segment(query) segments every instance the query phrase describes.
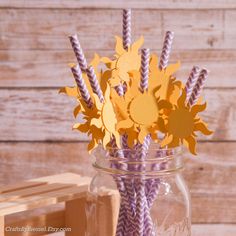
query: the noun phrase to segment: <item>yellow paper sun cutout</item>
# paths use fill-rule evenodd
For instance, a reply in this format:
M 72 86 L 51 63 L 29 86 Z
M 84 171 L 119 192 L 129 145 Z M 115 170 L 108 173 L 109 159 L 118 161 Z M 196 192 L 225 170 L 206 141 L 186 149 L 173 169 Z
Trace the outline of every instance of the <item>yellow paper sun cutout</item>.
M 205 111 L 206 107 L 206 103 L 201 105 L 194 105 L 193 107 L 189 107 L 189 105 L 186 105 L 186 93 L 183 89 L 182 94 L 177 101 L 177 105 L 174 105 L 172 109 L 164 120 L 165 120 L 165 124 L 163 129 L 166 133 L 165 138 L 161 141 L 161 146 L 164 147 L 168 144 L 168 147 L 176 147 L 180 145 L 180 144 L 184 144 L 189 149 L 191 153 L 196 155 L 196 149 L 195 151 L 196 141 L 196 136 L 195 131 L 199 131 L 205 135 L 208 135 L 212 134 L 212 131 L 208 130 L 206 124 L 197 116 L 199 112 Z
M 157 93 L 153 93 L 153 91 L 149 90 L 143 93 L 139 90 L 140 79 L 140 75 L 138 71 L 133 71 L 130 80 L 130 85 L 127 91 L 123 97 L 120 97 L 114 94 L 113 103 L 117 112 L 121 117 L 117 125 L 117 129 L 122 133 L 128 133 L 128 144 L 131 146 L 138 142 L 143 143 L 146 136 L 150 134 L 155 142 L 157 139 L 157 132 L 159 124 L 162 120 L 161 113 L 162 109 L 169 107 L 169 103 L 164 100 L 160 100 Z M 132 135 L 129 135 L 132 128 L 133 130 Z
M 129 72 L 133 70 L 139 70 L 141 62 L 141 57 L 139 53 L 139 50 L 142 45 L 144 41 L 143 37 L 139 37 L 141 38 L 135 42 L 129 47 L 127 51 L 123 48 L 123 45 L 122 40 L 120 37 L 116 37 L 116 46 L 115 50 L 116 52 L 114 61 L 106 57 L 101 58 L 101 61 L 105 63 L 108 69 L 105 74 L 109 79 L 110 77 L 109 84 L 113 87 L 114 87 L 124 83 L 124 82 L 129 83 Z
M 81 112 L 84 117 L 83 117 L 86 122 L 82 124 L 78 123 L 73 126 L 73 128 L 92 136 L 92 139 L 88 146 L 88 150 L 90 151 L 95 148 L 96 148 L 99 143 L 102 143 L 103 147 L 106 148 L 112 138 L 115 138 L 117 146 L 120 147 L 120 143 L 119 134 L 116 130 L 117 119 L 110 99 L 110 88 L 111 87 L 107 86 L 105 92 L 105 100 L 102 104 L 96 94 L 93 94 L 94 98 L 94 104 L 93 109 L 89 109 L 84 102 L 80 99 L 81 108 Z
M 181 90 L 182 86 L 182 85 L 181 81 L 176 81 L 176 78 L 172 75 L 179 69 L 180 65 L 180 61 L 175 64 L 168 65 L 164 70 L 160 70 L 158 67 L 158 59 L 157 55 L 153 54 L 151 57 L 150 64 L 150 71 L 148 83 L 148 89 L 154 92 L 157 87 L 160 86 L 160 88 L 158 92 L 160 97 L 160 99 L 165 99 L 171 102 L 171 103 L 175 103 L 176 102 Z

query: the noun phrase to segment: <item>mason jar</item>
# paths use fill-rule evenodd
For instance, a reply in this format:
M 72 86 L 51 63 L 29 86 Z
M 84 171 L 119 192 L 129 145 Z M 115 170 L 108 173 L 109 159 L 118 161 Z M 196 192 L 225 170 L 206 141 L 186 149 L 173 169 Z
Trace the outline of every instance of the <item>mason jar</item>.
M 112 148 L 108 150 L 97 148 L 92 155 L 94 160 L 93 165 L 97 173 L 93 178 L 90 185 L 86 209 L 87 219 L 87 236 L 158 236 L 191 236 L 191 204 L 189 191 L 182 174 L 184 166 L 181 148 L 165 149 L 159 149 L 156 144 L 150 147 L 145 153 L 141 148 L 125 149 L 118 149 Z

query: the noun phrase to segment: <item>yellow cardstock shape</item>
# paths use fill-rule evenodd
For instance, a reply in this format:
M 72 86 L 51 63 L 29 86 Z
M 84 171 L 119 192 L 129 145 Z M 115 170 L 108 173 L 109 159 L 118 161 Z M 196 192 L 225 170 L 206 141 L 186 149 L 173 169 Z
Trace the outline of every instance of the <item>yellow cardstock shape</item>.
M 194 105 L 193 107 L 189 107 L 186 103 L 186 94 L 185 90 L 182 90 L 182 95 L 178 98 L 177 105 L 174 105 L 172 109 L 169 113 L 165 120 L 166 122 L 165 126 L 166 132 L 166 137 L 162 140 L 161 145 L 163 147 L 167 145 L 170 147 L 176 147 L 183 143 L 189 149 L 192 154 L 196 155 L 196 136 L 195 132 L 198 131 L 206 135 L 212 134 L 212 131 L 208 130 L 208 129 L 205 123 L 197 117 L 198 113 L 204 111 L 206 108 L 206 103 L 201 105 Z

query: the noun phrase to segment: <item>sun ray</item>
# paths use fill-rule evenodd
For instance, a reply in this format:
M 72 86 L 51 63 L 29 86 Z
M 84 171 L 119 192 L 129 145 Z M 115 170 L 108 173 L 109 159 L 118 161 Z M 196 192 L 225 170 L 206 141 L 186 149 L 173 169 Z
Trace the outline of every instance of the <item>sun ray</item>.
M 129 117 L 128 119 L 119 121 L 117 124 L 116 128 L 118 129 L 116 130 L 124 129 L 128 129 L 132 127 L 133 126 L 133 122 Z
M 195 116 L 196 116 L 196 114 L 205 110 L 206 108 L 206 103 L 202 104 L 198 104 L 193 106 L 191 110 L 192 115 Z
M 161 147 L 165 147 L 166 146 L 172 142 L 174 137 L 171 133 L 170 135 L 166 135 L 165 137 L 161 142 Z
M 188 145 L 188 147 L 190 151 L 192 154 L 197 155 L 196 152 L 196 141 L 194 137 L 192 136 L 190 136 L 184 139 L 187 141 Z
M 75 118 L 76 118 L 81 111 L 81 105 L 80 104 L 78 105 L 74 108 L 73 114 Z
M 213 132 L 208 129 L 206 125 L 207 124 L 202 123 L 204 122 L 198 122 L 200 123 L 196 123 L 194 129 L 194 131 L 199 131 L 205 135 L 211 135 Z

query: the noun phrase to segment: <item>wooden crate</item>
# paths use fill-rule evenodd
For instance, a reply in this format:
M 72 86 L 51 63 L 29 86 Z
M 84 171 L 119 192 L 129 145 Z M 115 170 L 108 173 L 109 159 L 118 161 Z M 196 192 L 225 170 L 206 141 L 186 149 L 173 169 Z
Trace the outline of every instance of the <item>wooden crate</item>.
M 0 235 L 9 236 L 18 235 L 26 235 L 20 232 L 10 231 L 10 227 L 12 229 L 24 227 L 27 227 L 31 230 L 36 228 L 41 230 L 38 232 L 27 232 L 27 236 L 43 235 L 47 234 L 54 233 L 54 229 L 58 229 L 63 228 L 69 230 L 64 232 L 66 236 L 84 236 L 87 226 L 85 206 L 87 199 L 87 191 L 90 178 L 86 177 L 82 177 L 76 174 L 68 173 L 50 176 L 31 180 L 0 188 Z M 97 213 L 103 216 L 99 224 L 104 226 L 100 229 L 102 231 L 95 235 L 108 236 L 114 235 L 116 226 L 115 224 L 117 219 L 111 219 L 110 214 L 115 203 L 117 207 L 117 196 L 115 196 L 105 194 L 98 199 L 99 205 Z M 20 212 L 26 213 L 38 208 L 49 207 L 60 203 L 65 203 L 64 209 L 44 213 L 34 217 L 30 216 L 23 219 L 17 219 L 14 221 L 9 221 L 12 223 L 7 223 L 6 219 Z M 104 221 L 109 221 L 109 228 L 105 228 Z

